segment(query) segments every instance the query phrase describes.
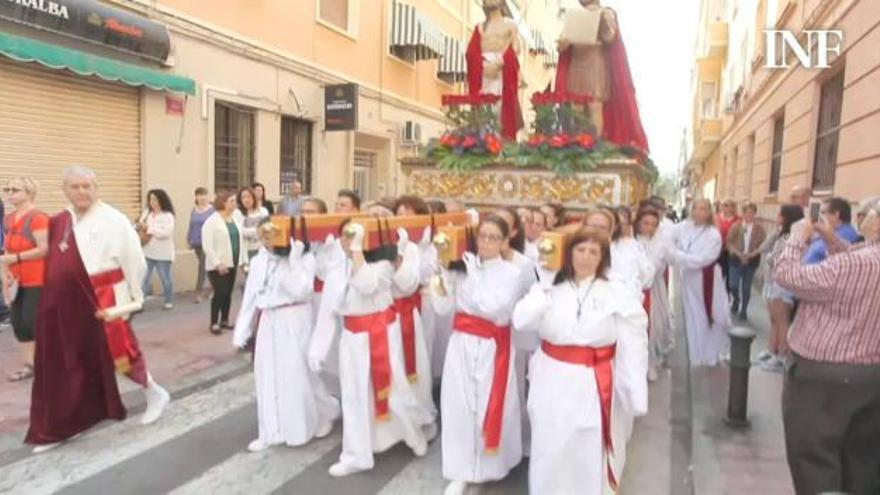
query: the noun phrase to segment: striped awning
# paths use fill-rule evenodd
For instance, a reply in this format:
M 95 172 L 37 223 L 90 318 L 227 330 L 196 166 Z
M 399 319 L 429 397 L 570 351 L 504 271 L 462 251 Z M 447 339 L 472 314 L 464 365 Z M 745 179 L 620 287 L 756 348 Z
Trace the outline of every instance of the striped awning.
M 391 51 L 400 57 L 414 61 L 440 58 L 444 52 L 444 38 L 442 32 L 424 15 L 418 11 L 413 6 L 394 0 L 393 5 L 390 42 Z
M 543 54 L 547 53 L 547 46 L 544 39 L 543 34 L 538 28 L 534 28 L 531 30 L 530 51 L 533 54 Z
M 439 61 L 438 70 L 438 77 L 449 82 L 459 82 L 465 80 L 467 74 L 466 61 L 459 40 L 449 36 L 444 36 L 444 47 L 443 54 Z

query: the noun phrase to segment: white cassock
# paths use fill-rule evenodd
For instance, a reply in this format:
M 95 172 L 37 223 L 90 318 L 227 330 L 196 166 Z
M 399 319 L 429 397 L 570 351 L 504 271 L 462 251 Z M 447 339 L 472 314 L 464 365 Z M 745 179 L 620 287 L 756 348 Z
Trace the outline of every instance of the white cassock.
M 430 411 L 436 418 L 436 409 L 432 397 L 433 383 L 430 355 L 427 350 L 425 334 L 419 309 L 413 308 L 415 362 L 417 375 L 410 379 L 413 388 L 424 409 Z M 421 279 L 419 249 L 416 244 L 408 241 L 399 265 L 393 276 L 392 295 L 396 302 L 402 298 L 414 295 L 419 292 Z M 399 317 L 401 335 L 399 336 L 403 345 L 403 320 Z M 405 345 L 402 346 L 401 360 L 406 364 Z
M 441 391 L 442 443 L 442 476 L 448 480 L 477 483 L 502 479 L 521 461 L 522 453 L 520 406 L 514 367 L 515 362 L 512 341 L 509 349 L 510 359 L 506 381 L 500 444 L 496 452 L 486 452 L 483 425 L 493 383 L 496 351 L 496 341 L 455 330 L 450 338 L 445 361 Z M 521 275 L 516 266 L 499 258 L 483 262 L 475 273 L 449 272 L 445 274 L 448 297 L 433 297 L 437 312 L 443 314 L 458 312 L 484 319 L 498 326 L 509 326 L 513 308 L 519 297 Z
M 422 308 L 421 317 L 427 351 L 430 357 L 432 374 L 434 378 L 440 378 L 449 338 L 452 332 L 452 314 L 439 314 L 435 311 L 431 298 L 434 297 L 430 288 L 432 278 L 440 272 L 440 264 L 436 248 L 431 241 L 432 235 L 423 236 L 422 241 L 418 243 L 420 262 L 420 279 L 422 299 Z
M 655 275 L 650 290 L 651 298 L 649 340 L 650 354 L 657 365 L 661 359 L 674 345 L 673 316 L 672 308 L 669 299 L 665 275 L 668 265 L 668 254 L 671 244 L 666 244 L 667 240 L 656 233 L 653 238 L 638 237 L 648 257 L 654 267 Z
M 233 344 L 241 348 L 257 329 L 254 368 L 257 399 L 259 439 L 267 445 L 286 444 L 290 446 L 302 445 L 311 440 L 323 426 L 339 417 L 339 403 L 326 392 L 320 378 L 308 368 L 307 361 L 312 319 L 311 302 L 315 269 L 314 257 L 310 254 L 289 257 L 274 255 L 262 247 L 259 252 L 251 261 L 244 296 L 235 327 Z
M 669 253 L 672 264 L 679 269 L 686 329 L 687 333 L 690 364 L 695 366 L 704 365 L 714 366 L 718 363 L 720 354 L 724 352 L 729 344 L 727 330 L 730 325 L 730 319 L 727 295 L 719 266 L 716 262 L 719 256 L 722 243 L 719 231 L 712 225 L 696 226 L 690 219 L 679 224 L 673 249 Z M 703 269 L 712 265 L 713 278 L 711 309 L 713 320 L 711 326 L 704 301 Z
M 540 258 L 540 254 L 538 249 L 538 245 L 537 241 L 531 241 L 527 240 L 525 244 L 524 255 L 530 259 L 536 264 L 538 264 Z
M 643 297 L 643 291 L 652 285 L 655 274 L 655 269 L 648 257 L 642 245 L 633 237 L 622 237 L 611 243 L 611 265 L 608 274 L 609 280 L 620 283 L 631 290 L 640 302 Z
M 536 331 L 526 331 L 512 327 L 512 340 L 515 350 L 515 370 L 517 381 L 517 392 L 519 397 L 521 412 L 521 434 L 524 441 L 523 450 L 528 456 L 530 441 L 530 426 L 526 407 L 527 393 L 526 389 L 527 383 L 528 363 L 533 353 L 539 347 L 540 339 Z M 516 300 L 521 300 L 535 283 L 539 281 L 541 277 L 537 261 L 526 255 L 514 250 L 511 262 L 520 270 L 520 276 L 518 294 Z
M 312 298 L 312 307 L 313 333 L 318 331 L 331 332 L 336 336 L 332 340 L 322 372 L 325 388 L 337 393 L 339 388 L 338 377 L 338 328 L 337 330 L 338 319 L 333 316 L 332 307 L 327 306 L 322 313 L 321 302 L 324 296 L 323 292 L 315 292 Z M 333 270 L 344 266 L 346 258 L 345 254 L 338 240 L 329 235 L 323 242 L 311 242 L 311 250 L 315 255 L 315 275 L 318 280 L 325 282 L 328 276 Z
M 532 438 L 529 471 L 529 490 L 535 494 L 574 494 L 595 495 L 614 492 L 607 473 L 611 467 L 617 482 L 621 480 L 627 442 L 620 422 L 646 413 L 648 400 L 646 375 L 648 359 L 645 329 L 647 317 L 641 305 L 629 295 L 629 290 L 619 284 L 593 278 L 578 286 L 571 282 L 558 283 L 548 290 L 536 285 L 514 310 L 513 319 L 516 328 L 538 329 L 541 339 L 557 346 L 582 346 L 600 348 L 616 344 L 613 366 L 613 397 L 611 409 L 612 453 L 607 451 L 604 444 L 601 401 L 594 368 L 562 361 L 550 356 L 542 349 L 536 352 L 530 363 L 530 389 L 528 408 L 532 426 Z M 578 318 L 578 305 L 583 309 Z
M 383 452 L 402 440 L 415 451 L 424 452 L 427 443 L 421 428 L 434 422 L 434 415 L 422 406 L 407 380 L 402 359 L 402 349 L 398 319 L 387 325 L 389 360 L 391 373 L 388 399 L 389 415 L 380 421 L 376 416 L 371 370 L 370 333 L 355 333 L 345 328 L 343 323 L 321 321 L 319 316 L 318 326 L 313 334 L 309 354 L 311 359 L 325 360 L 338 328 L 342 328 L 338 350 L 339 374 L 343 420 L 343 444 L 339 461 L 358 469 L 371 469 L 374 464 L 373 452 Z M 329 273 L 325 282 L 321 311 L 336 320 L 349 316 L 371 315 L 391 309 L 393 301 L 391 291 L 394 269 L 388 260 L 365 264 L 352 274 L 352 261 L 347 259 L 345 263 Z
M 139 240 L 128 218 L 121 212 L 101 201 L 97 201 L 84 216 L 79 217 L 71 210 L 73 226 L 72 232 L 87 274 L 90 276 L 121 268 L 125 279 L 113 285 L 116 307 L 142 304 L 144 297 L 141 287 L 146 271 L 146 263 Z

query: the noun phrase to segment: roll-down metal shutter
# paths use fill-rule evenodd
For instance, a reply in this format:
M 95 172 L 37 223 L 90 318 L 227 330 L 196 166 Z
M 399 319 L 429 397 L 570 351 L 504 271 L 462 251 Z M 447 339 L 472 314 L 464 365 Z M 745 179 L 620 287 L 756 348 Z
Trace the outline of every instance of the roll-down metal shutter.
M 111 84 L 70 74 L 64 71 L 47 69 L 35 64 L 18 63 L 0 58 L 0 185 L 4 185 L 9 177 L 21 175 L 35 178 L 39 183 L 36 201 L 39 208 L 53 214 L 67 204 L 61 189 L 62 172 L 70 165 L 84 165 L 94 169 L 98 177 L 101 198 L 130 217 L 137 216 L 141 203 L 139 90 L 120 84 Z

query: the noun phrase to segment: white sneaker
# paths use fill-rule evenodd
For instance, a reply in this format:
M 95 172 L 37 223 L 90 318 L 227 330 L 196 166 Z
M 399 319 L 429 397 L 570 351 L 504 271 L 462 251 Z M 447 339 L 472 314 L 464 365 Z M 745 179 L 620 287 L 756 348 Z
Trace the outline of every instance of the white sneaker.
M 163 309 L 165 310 L 169 310 L 173 309 L 174 305 L 171 303 L 166 303 L 163 305 Z
M 328 436 L 333 430 L 334 425 L 333 421 L 327 421 L 319 427 L 315 435 L 316 438 L 324 438 Z
M 761 362 L 765 362 L 776 356 L 773 353 L 768 350 L 764 350 L 757 356 L 757 360 Z
M 249 443 L 248 447 L 248 451 L 254 453 L 266 450 L 271 446 L 262 440 L 258 438 Z
M 328 470 L 328 475 L 335 477 L 342 477 L 359 472 L 368 470 L 363 468 L 359 468 L 340 461 L 332 465 Z
M 41 454 L 47 452 L 56 448 L 62 445 L 63 441 L 54 443 L 38 445 L 33 448 L 32 453 L 35 454 Z
M 145 391 L 147 402 L 147 407 L 141 419 L 141 425 L 148 425 L 153 423 L 158 420 L 167 404 L 170 402 L 170 394 L 163 388 L 156 383 L 150 378 Z
M 410 446 L 411 450 L 412 450 L 416 457 L 424 457 L 426 454 L 428 445 L 427 441 L 420 440 L 418 444 L 414 446 Z
M 451 481 L 447 486 L 444 492 L 444 495 L 463 495 L 467 487 L 467 483 L 462 481 Z

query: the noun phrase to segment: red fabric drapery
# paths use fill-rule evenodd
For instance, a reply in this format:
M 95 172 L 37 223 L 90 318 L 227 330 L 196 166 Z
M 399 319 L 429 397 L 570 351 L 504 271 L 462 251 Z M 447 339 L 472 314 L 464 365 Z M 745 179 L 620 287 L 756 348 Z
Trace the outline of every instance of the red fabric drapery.
M 418 379 L 416 356 L 415 311 L 421 309 L 421 293 L 417 291 L 410 296 L 394 299 L 394 308 L 399 316 L 401 331 L 403 350 L 405 369 L 408 380 L 414 384 Z
M 514 49 L 511 45 L 503 54 L 501 109 L 500 121 L 502 138 L 515 141 L 517 132 L 523 126 L 518 96 L 519 76 L 519 63 Z M 466 51 L 468 93 L 473 96 L 482 94 L 483 68 L 484 61 L 482 47 L 482 37 L 479 26 L 475 26 Z

